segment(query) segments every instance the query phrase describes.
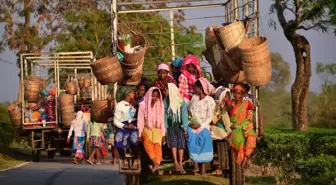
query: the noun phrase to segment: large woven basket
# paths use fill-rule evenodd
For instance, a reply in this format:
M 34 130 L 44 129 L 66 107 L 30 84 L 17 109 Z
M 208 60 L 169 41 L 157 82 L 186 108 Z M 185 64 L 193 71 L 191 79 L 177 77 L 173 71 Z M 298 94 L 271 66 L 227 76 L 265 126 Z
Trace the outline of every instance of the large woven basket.
M 243 39 L 244 39 L 246 34 L 245 32 L 245 28 L 243 23 L 239 21 L 237 21 L 225 26 L 217 27 L 215 30 L 216 37 L 218 42 L 222 43 L 223 49 L 225 49 L 228 51 L 238 46 Z
M 243 71 L 238 68 L 237 68 L 233 70 L 229 64 L 227 58 L 226 56 L 225 58 L 225 52 L 227 51 L 222 51 L 224 56 L 222 62 L 221 60 L 222 68 L 219 70 L 222 72 L 222 76 L 224 81 L 230 83 L 242 83 L 246 80 L 245 79 L 244 71 Z
M 92 107 L 91 111 L 92 115 L 94 121 L 100 123 L 107 123 L 107 121 L 112 115 L 113 114 L 110 106 L 109 105 L 110 102 L 107 100 L 96 100 L 92 102 Z
M 86 80 L 82 77 L 81 76 L 78 80 L 78 85 L 80 89 L 84 88 L 84 85 L 85 81 L 83 80 Z
M 244 73 L 245 73 L 247 81 L 250 85 L 257 86 L 261 86 L 266 84 L 271 80 L 272 72 L 271 57 L 269 57 L 269 60 L 262 60 L 261 62 L 249 63 L 243 62 Z
M 133 47 L 138 46 L 142 46 L 142 48 L 138 51 L 133 53 L 129 53 L 123 50 L 119 44 L 117 46 L 119 51 L 123 54 L 124 58 L 124 63 L 128 64 L 129 65 L 135 65 L 133 64 L 141 60 L 145 55 L 147 49 L 148 49 L 146 40 L 144 36 L 140 34 L 136 35 L 133 35 L 131 38 L 131 46 Z
M 67 82 L 65 85 L 65 90 L 67 94 L 69 94 L 73 95 L 77 94 L 77 86 L 76 82 Z
M 143 57 L 141 64 L 138 68 L 132 69 L 123 69 L 123 73 L 124 75 L 121 81 L 120 82 L 121 85 L 138 85 L 141 81 L 142 74 L 143 72 L 143 67 L 144 59 Z
M 133 70 L 131 69 L 136 69 L 142 65 L 144 61 L 144 58 L 140 59 L 139 61 L 129 64 L 131 63 L 121 62 L 120 62 L 123 69 L 128 69 Z
M 39 99 L 40 85 L 40 81 L 35 79 L 36 80 L 26 80 L 25 83 L 25 97 L 28 102 L 37 102 Z
M 217 40 L 215 35 L 213 27 L 208 27 L 206 28 L 205 37 L 205 42 L 206 48 L 210 48 L 216 44 L 217 44 Z
M 123 75 L 123 72 L 117 56 L 109 56 L 98 60 L 90 64 L 91 67 L 93 71 L 94 75 L 97 79 L 102 85 L 107 85 L 118 81 L 122 79 Z
M 269 61 L 270 63 L 270 52 L 268 46 L 267 38 L 263 37 L 256 37 L 252 38 L 247 38 L 242 41 L 239 45 L 239 48 L 241 56 L 242 61 L 246 63 L 257 63 L 265 61 Z
M 75 112 L 74 103 L 74 96 L 70 94 L 62 94 L 59 99 L 60 99 L 60 104 L 61 112 L 64 113 L 70 113 Z
M 22 122 L 22 110 L 20 107 L 19 109 L 13 110 L 8 110 L 9 115 L 12 123 L 13 127 L 17 128 L 21 126 Z
M 62 119 L 63 127 L 70 127 L 72 122 L 75 118 L 75 112 L 65 113 L 62 112 L 62 117 L 61 115 Z

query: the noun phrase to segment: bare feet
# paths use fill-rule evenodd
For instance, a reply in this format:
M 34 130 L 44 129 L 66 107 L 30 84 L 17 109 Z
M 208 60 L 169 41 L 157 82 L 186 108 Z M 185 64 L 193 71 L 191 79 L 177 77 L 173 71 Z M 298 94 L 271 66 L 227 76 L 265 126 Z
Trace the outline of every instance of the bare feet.
M 133 164 L 131 168 L 132 170 L 136 170 L 139 169 L 139 161 L 138 160 L 134 160 Z
M 153 174 L 154 173 L 158 170 L 159 166 L 159 164 L 155 164 L 153 168 L 152 169 Z
M 128 160 L 124 160 L 122 165 L 122 169 L 129 169 L 129 164 Z

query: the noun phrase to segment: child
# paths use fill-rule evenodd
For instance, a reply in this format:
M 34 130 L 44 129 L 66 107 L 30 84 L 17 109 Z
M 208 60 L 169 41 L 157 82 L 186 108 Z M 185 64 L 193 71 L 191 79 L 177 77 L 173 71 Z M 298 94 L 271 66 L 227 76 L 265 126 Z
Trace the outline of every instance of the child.
M 88 125 L 88 140 L 90 137 L 91 141 L 91 148 L 93 148 L 93 150 L 87 162 L 92 165 L 94 156 L 96 155 L 97 160 L 98 160 L 96 164 L 101 164 L 100 159 L 100 150 L 102 146 L 101 133 L 103 130 L 103 124 L 92 121 L 93 120 L 91 117 L 91 120 Z

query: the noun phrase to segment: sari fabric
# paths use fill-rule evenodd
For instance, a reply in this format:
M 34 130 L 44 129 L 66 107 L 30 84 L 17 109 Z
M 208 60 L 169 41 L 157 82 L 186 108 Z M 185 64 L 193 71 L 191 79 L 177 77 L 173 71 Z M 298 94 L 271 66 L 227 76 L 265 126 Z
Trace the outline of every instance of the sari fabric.
M 85 159 L 85 146 L 86 136 L 75 136 L 74 139 L 73 145 L 73 149 L 76 150 L 75 157 L 81 159 Z
M 252 129 L 254 128 L 252 122 L 249 118 L 249 113 L 253 108 L 253 104 L 247 100 L 243 100 L 242 104 L 234 106 L 234 108 L 230 111 L 229 112 L 230 119 L 232 124 L 236 126 L 236 128 L 232 130 L 232 139 L 231 148 L 233 149 L 234 153 L 234 159 L 236 163 L 240 165 L 244 159 L 245 156 L 249 158 L 251 154 L 256 146 L 256 134 L 254 130 Z M 232 105 L 232 101 L 228 101 L 227 105 Z

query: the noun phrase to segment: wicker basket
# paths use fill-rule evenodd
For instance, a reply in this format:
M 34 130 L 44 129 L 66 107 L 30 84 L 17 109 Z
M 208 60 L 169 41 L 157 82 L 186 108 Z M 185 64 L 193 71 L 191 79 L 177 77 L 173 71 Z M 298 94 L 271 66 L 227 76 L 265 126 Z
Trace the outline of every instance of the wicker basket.
M 60 99 L 60 105 L 62 114 L 63 113 L 68 113 L 75 112 L 74 103 L 74 96 L 70 94 L 62 94 L 59 99 Z
M 12 123 L 13 125 L 13 127 L 17 128 L 21 126 L 22 122 L 22 109 L 20 108 L 15 110 L 11 108 L 8 108 L 8 112 Z
M 223 79 L 221 69 L 223 65 L 219 62 L 217 63 L 215 59 L 214 52 L 213 48 L 209 48 L 203 52 L 203 55 L 210 64 L 212 68 L 212 73 L 216 81 L 222 81 Z
M 26 80 L 25 83 L 25 97 L 28 102 L 37 102 L 39 99 L 40 85 L 40 81 L 35 79 L 36 80 Z
M 92 102 L 92 107 L 91 111 L 92 115 L 94 121 L 100 123 L 106 123 L 109 118 L 112 117 L 113 114 L 111 109 L 109 105 L 109 101 L 107 100 L 96 100 Z
M 214 32 L 213 27 L 208 27 L 206 28 L 205 37 L 205 42 L 206 48 L 210 48 L 216 44 L 217 44 L 217 40 Z
M 228 51 L 238 46 L 245 37 L 246 33 L 245 32 L 245 28 L 243 23 L 239 21 L 237 21 L 225 26 L 217 27 L 215 30 L 216 37 L 218 42 L 222 43 L 223 49 L 225 49 Z
M 119 44 L 118 45 L 118 50 L 123 54 L 124 58 L 124 63 L 129 64 L 127 65 L 132 65 L 137 62 L 144 58 L 147 49 L 148 49 L 146 40 L 144 36 L 140 34 L 136 35 L 133 35 L 131 38 L 132 41 L 131 45 L 132 47 L 139 46 L 144 46 L 138 51 L 133 53 L 129 53 L 125 52 Z
M 264 60 L 260 62 L 256 63 L 249 63 L 243 62 L 244 73 L 245 73 L 247 81 L 250 85 L 257 86 L 261 86 L 266 84 L 271 80 L 272 72 L 271 57 L 269 57 L 269 60 Z
M 90 64 L 91 67 L 93 71 L 94 75 L 101 84 L 104 85 L 110 84 L 118 81 L 122 79 L 123 75 L 123 72 L 117 56 L 109 56 L 98 60 Z
M 143 58 L 138 61 L 131 64 L 130 63 L 120 62 L 123 69 L 136 69 L 142 65 L 144 61 L 144 58 Z
M 65 85 L 65 89 L 67 94 L 69 94 L 73 95 L 77 94 L 77 86 L 76 82 L 67 82 Z
M 62 117 L 61 115 L 62 119 L 63 127 L 70 127 L 72 123 L 72 122 L 75 118 L 75 112 L 63 113 L 62 111 Z
M 84 87 L 91 87 L 91 79 L 89 78 L 85 78 L 84 81 Z
M 270 63 L 270 52 L 268 46 L 267 38 L 263 37 L 255 37 L 253 38 L 247 38 L 242 41 L 239 46 L 239 49 L 241 54 L 241 58 L 243 62 L 248 63 L 259 63 L 265 61 L 269 61 Z
M 221 60 L 222 68 L 219 70 L 222 72 L 222 76 L 225 82 L 232 83 L 242 83 L 246 80 L 245 79 L 244 71 L 242 71 L 238 68 L 237 67 L 234 71 L 229 64 L 229 60 L 228 62 L 227 57 L 225 57 L 226 51 L 222 51 L 224 56 L 222 62 Z
M 121 85 L 138 85 L 141 81 L 142 74 L 143 72 L 143 67 L 144 59 L 143 57 L 141 64 L 138 68 L 134 69 L 123 69 L 123 73 L 124 75 L 121 81 L 120 82 Z

